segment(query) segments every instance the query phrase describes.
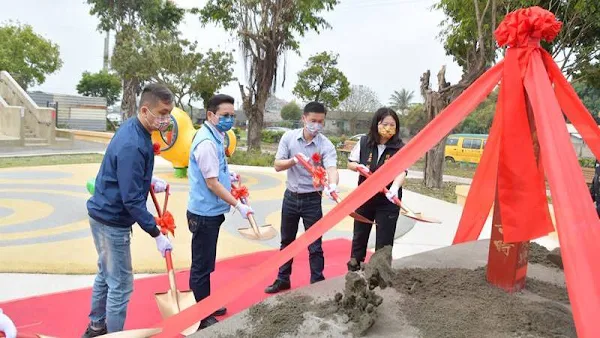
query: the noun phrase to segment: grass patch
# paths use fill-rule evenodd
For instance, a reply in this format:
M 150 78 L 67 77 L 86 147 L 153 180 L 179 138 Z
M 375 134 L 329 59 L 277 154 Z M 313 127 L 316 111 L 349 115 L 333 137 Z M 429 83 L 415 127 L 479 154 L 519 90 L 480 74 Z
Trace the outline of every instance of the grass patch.
M 424 195 L 452 203 L 456 203 L 457 201 L 456 189 L 457 183 L 453 182 L 443 182 L 443 187 L 440 189 L 427 188 L 423 183 L 423 179 L 417 179 L 407 178 L 403 186 L 407 190 Z
M 58 165 L 92 163 L 100 163 L 103 158 L 103 154 L 75 154 L 73 155 L 62 155 L 42 156 L 20 157 L 14 157 L 0 158 L 0 168 L 24 167 Z
M 272 167 L 274 164 L 274 154 L 257 152 L 250 152 L 237 150 L 228 160 L 228 164 L 243 165 L 251 166 Z
M 444 165 L 443 174 L 446 175 L 467 178 L 473 178 L 478 164 L 455 162 L 456 163 L 446 162 Z M 411 170 L 415 170 L 424 171 L 425 163 L 424 159 L 419 159 L 412 167 L 411 165 Z

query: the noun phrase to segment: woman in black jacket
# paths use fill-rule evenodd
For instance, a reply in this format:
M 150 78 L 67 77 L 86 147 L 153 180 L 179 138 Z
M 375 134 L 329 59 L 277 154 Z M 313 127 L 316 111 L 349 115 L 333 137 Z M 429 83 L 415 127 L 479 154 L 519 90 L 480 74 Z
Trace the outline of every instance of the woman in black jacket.
M 362 137 L 350 153 L 349 158 L 348 168 L 356 172 L 359 166 L 370 173 L 374 172 L 380 167 L 404 145 L 399 136 L 399 120 L 397 115 L 391 108 L 379 108 L 373 117 L 368 135 Z M 402 198 L 402 187 L 407 173 L 406 169 L 387 185 L 389 192 L 385 194 L 379 192 L 357 209 L 357 213 L 369 219 L 375 220 L 376 226 L 376 250 L 393 244 L 397 221 L 399 216 L 400 208 L 393 201 L 394 197 Z M 360 263 L 365 260 L 367 245 L 372 225 L 354 220 L 354 226 L 351 256 L 348 266 L 349 271 L 356 271 L 360 269 Z M 366 178 L 360 174 L 358 184 L 360 185 Z

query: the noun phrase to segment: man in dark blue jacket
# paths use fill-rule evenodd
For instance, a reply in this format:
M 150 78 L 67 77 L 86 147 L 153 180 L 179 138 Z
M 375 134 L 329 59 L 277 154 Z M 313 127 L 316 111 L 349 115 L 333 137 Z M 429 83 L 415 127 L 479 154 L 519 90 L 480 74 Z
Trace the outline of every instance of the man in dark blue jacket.
M 157 192 L 163 192 L 167 183 L 152 176 L 154 165 L 154 155 L 151 137 L 153 131 L 166 129 L 170 121 L 170 113 L 173 108 L 173 95 L 166 86 L 155 84 L 150 84 L 144 88 L 141 96 L 138 115 L 126 121 L 115 134 L 108 146 L 95 182 L 95 191 L 87 203 L 90 226 L 98 256 L 98 271 L 93 287 L 91 310 L 89 315 L 90 323 L 83 337 L 95 337 L 111 332 L 121 331 L 124 325 L 128 303 L 133 287 L 133 278 L 130 247 L 130 241 L 133 223 L 138 223 L 142 229 L 156 240 L 157 248 L 164 257 L 166 250 L 171 250 L 172 246 L 167 237 L 161 234 L 154 217 L 147 209 L 146 204 L 151 183 Z

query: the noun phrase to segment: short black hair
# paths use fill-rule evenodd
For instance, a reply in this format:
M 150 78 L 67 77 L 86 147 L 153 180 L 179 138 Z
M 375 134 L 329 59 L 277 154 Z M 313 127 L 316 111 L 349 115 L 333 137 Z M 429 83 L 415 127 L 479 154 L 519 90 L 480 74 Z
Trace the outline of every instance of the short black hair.
M 152 107 L 156 106 L 159 101 L 169 104 L 173 103 L 173 94 L 169 88 L 166 85 L 158 83 L 150 83 L 144 87 L 141 95 L 140 102 L 140 107 L 146 104 Z
M 327 112 L 325 106 L 321 103 L 314 101 L 312 101 L 305 105 L 304 110 L 304 115 L 306 115 L 309 113 L 318 113 L 327 114 Z
M 218 110 L 220 105 L 224 103 L 229 103 L 233 105 L 235 101 L 233 97 L 225 94 L 217 94 L 210 98 L 208 102 L 207 108 L 207 112 L 210 111 L 216 114 Z
M 397 132 L 391 138 L 388 142 L 402 142 L 400 138 L 399 131 L 400 125 L 399 118 L 395 111 L 390 108 L 382 107 L 377 110 L 374 115 L 371 122 L 371 126 L 368 133 L 367 143 L 371 146 L 378 145 L 380 141 L 380 136 L 378 130 L 378 126 L 380 122 L 388 116 L 390 116 L 394 119 L 396 126 L 395 131 Z

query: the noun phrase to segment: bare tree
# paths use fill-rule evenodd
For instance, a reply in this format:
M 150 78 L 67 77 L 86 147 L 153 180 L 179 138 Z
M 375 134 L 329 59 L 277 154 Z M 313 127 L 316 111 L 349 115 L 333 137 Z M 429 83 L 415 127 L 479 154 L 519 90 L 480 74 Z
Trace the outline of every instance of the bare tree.
M 350 95 L 340 103 L 339 108 L 345 118 L 347 118 L 350 123 L 350 129 L 351 133 L 356 133 L 356 121 L 360 115 L 375 112 L 381 105 L 377 95 L 371 88 L 363 85 L 353 85 L 351 88 Z

